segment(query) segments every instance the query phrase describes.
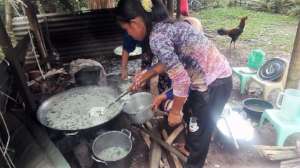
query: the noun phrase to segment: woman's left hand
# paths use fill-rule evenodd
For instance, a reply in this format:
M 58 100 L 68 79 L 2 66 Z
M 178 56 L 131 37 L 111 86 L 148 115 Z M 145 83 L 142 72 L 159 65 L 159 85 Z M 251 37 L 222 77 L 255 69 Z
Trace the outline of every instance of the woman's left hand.
M 172 109 L 168 115 L 168 124 L 171 128 L 172 127 L 179 125 L 181 123 L 182 123 L 183 116 L 181 112 L 173 111 Z

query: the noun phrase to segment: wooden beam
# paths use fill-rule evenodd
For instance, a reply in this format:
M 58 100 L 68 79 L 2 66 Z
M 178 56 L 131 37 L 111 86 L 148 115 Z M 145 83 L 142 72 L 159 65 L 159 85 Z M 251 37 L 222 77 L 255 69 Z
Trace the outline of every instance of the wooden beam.
M 180 7 L 181 0 L 177 0 L 177 4 L 176 17 L 178 20 L 181 16 Z
M 290 62 L 289 66 L 289 70 L 288 74 L 287 83 L 286 87 L 289 88 L 293 88 L 295 89 L 299 88 L 300 90 L 300 22 L 299 20 L 296 36 L 294 42 L 294 47 L 292 53 Z
M 170 16 L 173 17 L 174 11 L 174 0 L 167 0 L 167 8 Z
M 37 12 L 36 9 L 32 3 L 28 0 L 23 0 L 27 7 L 25 7 L 25 13 L 28 19 L 30 29 L 33 33 L 36 41 L 37 43 L 37 48 L 41 57 L 42 62 L 45 63 L 47 59 L 48 55 L 45 43 L 45 41 L 40 24 L 38 22 L 37 15 L 36 17 Z

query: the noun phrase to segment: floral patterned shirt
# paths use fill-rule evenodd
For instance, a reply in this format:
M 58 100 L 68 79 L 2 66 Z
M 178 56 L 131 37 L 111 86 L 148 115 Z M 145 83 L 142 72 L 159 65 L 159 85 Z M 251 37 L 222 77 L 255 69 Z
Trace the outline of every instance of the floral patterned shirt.
M 158 57 L 159 62 L 163 64 L 167 67 L 167 72 L 172 81 L 173 92 L 175 96 L 187 97 L 190 89 L 193 90 L 206 91 L 209 85 L 219 78 L 224 78 L 229 77 L 233 74 L 231 68 L 227 60 L 224 55 L 222 55 L 212 42 L 205 36 L 203 32 L 198 31 L 189 24 L 183 21 L 173 22 L 159 22 L 154 25 L 150 35 L 150 40 L 149 40 L 151 49 L 154 55 Z

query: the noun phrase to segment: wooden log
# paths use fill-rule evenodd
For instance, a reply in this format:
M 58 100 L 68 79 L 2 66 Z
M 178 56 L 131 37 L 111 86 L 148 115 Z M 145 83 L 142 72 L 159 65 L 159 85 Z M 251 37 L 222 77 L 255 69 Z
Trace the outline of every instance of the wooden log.
M 173 163 L 172 167 L 177 168 L 181 168 L 183 167 L 181 163 L 176 155 L 172 153 L 170 153 L 170 157 L 172 158 L 169 158 L 173 160 L 172 161 L 171 163 Z M 171 136 L 167 136 L 169 135 L 167 133 L 165 129 L 164 131 L 163 129 L 162 134 L 166 142 L 170 145 L 174 142 L 172 140 L 171 142 L 171 138 L 169 139 Z M 175 129 L 171 134 L 172 135 L 172 133 L 176 131 Z M 180 127 L 179 125 L 178 129 Z M 176 139 L 172 138 L 173 139 L 175 140 Z M 168 139 L 170 140 L 168 142 Z
M 152 144 L 151 142 L 150 149 L 150 156 L 149 167 L 152 168 L 159 168 L 160 166 L 161 157 L 162 153 L 162 150 L 159 144 L 155 142 L 153 142 Z M 155 136 L 159 137 L 160 134 L 159 133 L 158 127 L 154 127 L 150 122 L 146 122 L 146 125 L 149 130 L 151 130 L 151 131 Z
M 176 128 L 170 135 L 171 136 L 168 136 L 167 140 L 166 138 L 166 143 L 170 144 L 171 145 L 182 131 L 184 130 L 184 125 L 182 124 Z
M 45 79 L 58 74 L 62 74 L 66 73 L 63 68 L 57 70 L 55 69 L 54 69 L 48 72 L 44 75 Z M 43 78 L 41 75 L 40 77 L 38 77 L 35 79 L 29 82 L 28 81 L 28 86 L 31 86 L 36 83 L 44 79 Z
M 144 128 L 136 125 L 135 127 L 140 128 L 140 130 L 144 132 L 149 135 L 152 139 L 153 140 L 159 144 L 167 150 L 173 153 L 184 163 L 188 162 L 187 161 L 187 157 L 185 156 L 180 152 L 172 146 L 163 141 L 161 138 L 156 136 L 156 135 Z
M 294 153 L 290 153 L 288 154 L 283 154 L 271 155 L 270 154 L 269 159 L 273 161 L 278 160 L 284 160 L 297 158 L 300 156 Z
M 148 148 L 149 149 L 150 149 L 151 143 L 151 141 L 149 135 L 148 135 L 143 132 L 141 132 L 141 135 L 144 141 Z
M 170 165 L 168 160 L 166 151 L 162 151 L 162 155 L 161 162 L 163 166 L 163 168 L 172 168 Z

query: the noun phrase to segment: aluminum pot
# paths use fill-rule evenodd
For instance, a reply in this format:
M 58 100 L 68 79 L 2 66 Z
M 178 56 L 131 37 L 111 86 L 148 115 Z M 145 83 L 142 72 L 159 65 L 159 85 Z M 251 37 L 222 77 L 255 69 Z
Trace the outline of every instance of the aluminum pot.
M 123 107 L 123 111 L 128 114 L 129 117 L 132 122 L 136 124 L 142 124 L 149 120 L 154 116 L 152 111 L 151 108 L 152 101 L 153 97 L 150 93 L 144 92 L 140 92 L 132 95 L 126 101 Z
M 98 163 L 102 163 L 108 166 L 113 167 L 119 162 L 125 159 L 130 153 L 132 149 L 134 139 L 130 131 L 126 129 L 124 129 L 120 131 L 111 131 L 104 133 L 100 135 L 93 141 L 92 150 L 93 154 L 92 159 Z

